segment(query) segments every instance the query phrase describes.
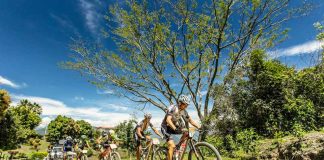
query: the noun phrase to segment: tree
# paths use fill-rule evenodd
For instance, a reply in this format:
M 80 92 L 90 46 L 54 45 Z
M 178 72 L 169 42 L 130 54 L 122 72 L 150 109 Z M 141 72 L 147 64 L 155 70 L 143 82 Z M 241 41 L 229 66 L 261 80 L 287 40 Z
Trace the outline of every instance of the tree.
M 11 102 L 10 97 L 7 91 L 3 90 L 0 90 L 0 120 L 2 119 L 4 115 L 6 110 L 8 109 Z
M 78 137 L 80 132 L 80 126 L 71 118 L 64 116 L 59 115 L 53 120 L 49 123 L 48 127 L 48 131 L 47 140 L 52 143 L 56 143 L 60 140 L 68 136 L 70 136 L 74 138 Z
M 129 120 L 118 124 L 115 128 L 116 132 L 116 134 L 118 137 L 124 143 L 120 146 L 123 148 L 125 148 L 130 152 L 135 151 L 135 147 L 134 145 L 135 143 L 133 135 L 134 133 L 134 128 L 136 124 L 136 121 L 134 120 Z
M 5 112 L 2 119 L 0 119 L 0 127 L 1 125 L 0 134 L 0 149 L 7 150 L 16 148 L 19 143 L 20 145 L 20 143 L 18 139 L 19 135 L 18 134 L 19 128 L 20 130 L 19 122 L 18 118 L 13 114 L 11 110 L 9 110 Z
M 110 36 L 117 45 L 118 51 L 106 50 L 99 45 L 92 45 L 83 41 L 76 41 L 71 48 L 73 52 L 74 61 L 66 62 L 64 66 L 71 69 L 75 69 L 88 76 L 91 82 L 102 88 L 118 88 L 119 93 L 133 101 L 141 103 L 149 103 L 165 111 L 168 105 L 177 101 L 179 95 L 184 93 L 191 95 L 199 119 L 203 122 L 210 112 L 217 109 L 217 105 L 213 105 L 212 91 L 220 81 L 219 77 L 233 71 L 241 62 L 242 58 L 246 56 L 255 47 L 267 48 L 272 46 L 278 40 L 282 38 L 281 33 L 286 31 L 280 29 L 280 24 L 290 17 L 289 0 L 245 0 L 241 1 L 233 0 L 211 0 L 199 3 L 193 0 L 172 1 L 168 0 L 158 1 L 146 1 L 126 0 L 123 6 L 115 5 L 110 8 L 110 14 L 106 18 L 110 27 L 105 35 Z M 210 122 L 206 122 L 205 130 Z
M 93 137 L 93 129 L 90 123 L 87 122 L 83 120 L 80 120 L 76 121 L 77 126 L 78 125 L 80 129 L 79 134 L 80 132 L 80 136 L 83 135 L 85 135 L 89 137 Z
M 36 131 L 34 130 L 41 122 L 41 116 L 42 110 L 41 106 L 36 103 L 32 103 L 27 100 L 21 100 L 17 106 L 11 108 L 13 114 L 18 117 L 20 127 L 19 132 L 19 140 L 22 142 L 26 142 L 29 138 L 34 137 L 37 135 Z

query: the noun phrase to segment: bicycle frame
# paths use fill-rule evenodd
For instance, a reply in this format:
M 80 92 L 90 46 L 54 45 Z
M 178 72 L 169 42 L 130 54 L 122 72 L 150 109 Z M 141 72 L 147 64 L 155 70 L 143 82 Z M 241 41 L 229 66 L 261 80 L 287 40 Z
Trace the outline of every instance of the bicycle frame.
M 184 141 L 180 144 L 181 143 L 177 144 L 180 145 L 180 146 L 184 144 L 185 142 L 185 146 L 183 152 L 179 155 L 180 159 L 181 160 L 183 160 L 184 156 L 188 146 L 189 144 L 189 148 L 194 150 L 194 152 L 196 155 L 197 157 L 197 152 L 194 146 L 193 137 L 194 133 L 191 133 L 188 131 L 189 132 L 187 136 L 186 136 Z
M 141 152 L 144 156 L 143 152 L 144 154 L 144 151 L 148 151 L 147 152 L 145 155 L 145 159 L 143 160 L 148 160 L 149 159 L 149 155 L 153 156 L 152 151 L 155 151 L 156 147 L 154 146 L 156 145 L 155 142 L 156 140 L 155 139 L 151 139 L 149 145 L 148 143 L 148 147 L 147 145 L 146 147 L 141 149 Z M 157 139 L 157 145 L 159 143 Z

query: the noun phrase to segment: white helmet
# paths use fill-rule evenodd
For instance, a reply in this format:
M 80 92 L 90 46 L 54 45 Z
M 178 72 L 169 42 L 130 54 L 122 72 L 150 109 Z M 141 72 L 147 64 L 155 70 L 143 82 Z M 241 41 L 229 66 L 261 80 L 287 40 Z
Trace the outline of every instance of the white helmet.
M 146 113 L 145 115 L 144 113 L 144 117 L 149 119 L 153 117 L 152 116 L 150 113 Z
M 109 129 L 109 134 L 111 135 L 115 134 L 115 131 L 111 129 L 110 131 Z
M 190 104 L 190 98 L 188 96 L 184 95 L 180 95 L 178 101 L 184 103 L 188 105 Z

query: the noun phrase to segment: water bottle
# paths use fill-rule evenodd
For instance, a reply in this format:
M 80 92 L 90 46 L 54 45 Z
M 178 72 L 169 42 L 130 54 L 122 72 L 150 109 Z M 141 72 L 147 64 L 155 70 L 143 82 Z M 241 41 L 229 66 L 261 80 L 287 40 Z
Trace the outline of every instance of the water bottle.
M 175 156 L 175 160 L 179 160 L 179 151 L 176 147 Z

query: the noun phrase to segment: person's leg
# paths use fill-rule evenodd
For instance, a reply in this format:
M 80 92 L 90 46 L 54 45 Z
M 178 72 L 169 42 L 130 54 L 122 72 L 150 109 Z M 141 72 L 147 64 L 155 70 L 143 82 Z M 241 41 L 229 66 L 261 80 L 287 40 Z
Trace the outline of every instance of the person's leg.
M 139 160 L 140 160 L 141 154 L 141 144 L 137 145 L 136 155 L 136 159 Z
M 169 139 L 167 143 L 168 145 L 168 158 L 166 159 L 171 160 L 172 160 L 174 150 L 175 146 L 175 144 L 173 140 L 174 139 L 170 139 L 170 141 Z

